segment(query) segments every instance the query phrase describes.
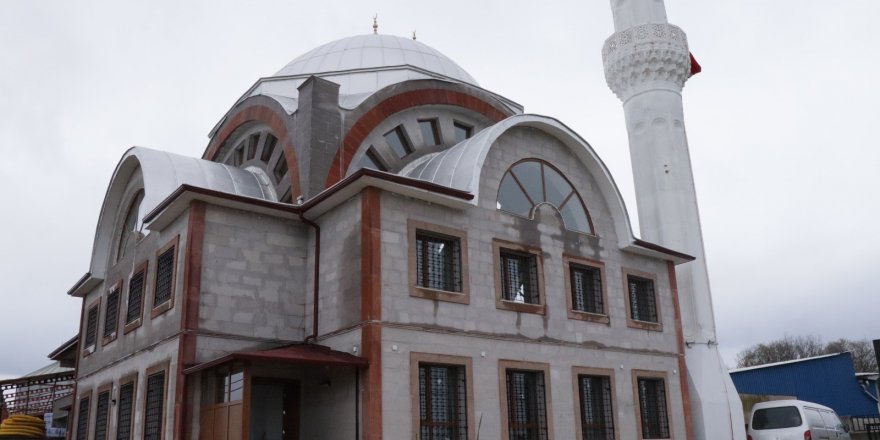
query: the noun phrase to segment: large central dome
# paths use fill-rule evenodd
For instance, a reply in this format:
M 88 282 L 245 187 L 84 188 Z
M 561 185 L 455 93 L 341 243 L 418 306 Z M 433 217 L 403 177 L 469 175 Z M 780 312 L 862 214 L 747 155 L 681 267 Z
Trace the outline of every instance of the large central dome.
M 452 60 L 435 49 L 412 39 L 389 35 L 368 34 L 345 38 L 322 45 L 296 58 L 274 75 L 277 76 L 292 76 L 375 69 L 406 65 L 445 76 L 462 82 L 478 85 L 475 79 Z

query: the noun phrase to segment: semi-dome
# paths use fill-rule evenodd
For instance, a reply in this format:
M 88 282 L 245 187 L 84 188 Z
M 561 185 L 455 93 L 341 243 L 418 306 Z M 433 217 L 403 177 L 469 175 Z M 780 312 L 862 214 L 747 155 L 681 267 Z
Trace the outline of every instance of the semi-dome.
M 413 39 L 390 35 L 366 34 L 341 39 L 320 46 L 294 59 L 273 76 L 294 76 L 386 68 L 406 65 L 444 76 L 462 82 L 478 85 L 475 79 L 457 64 L 449 58 L 435 49 Z

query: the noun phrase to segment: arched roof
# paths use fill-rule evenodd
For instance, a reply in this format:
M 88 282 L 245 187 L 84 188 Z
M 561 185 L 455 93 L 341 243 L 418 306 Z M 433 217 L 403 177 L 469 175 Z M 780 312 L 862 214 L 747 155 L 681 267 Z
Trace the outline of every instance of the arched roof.
M 572 130 L 554 118 L 538 115 L 523 114 L 512 116 L 481 131 L 472 137 L 446 150 L 425 156 L 407 166 L 398 174 L 469 192 L 475 195 L 471 202 L 478 205 L 481 174 L 484 163 L 490 150 L 502 134 L 516 127 L 530 127 L 540 130 L 557 139 L 571 151 L 582 163 L 593 177 L 611 211 L 616 231 L 622 246 L 627 246 L 635 239 L 623 199 L 608 169 L 591 146 Z
M 116 215 L 120 212 L 119 205 L 124 202 L 125 191 L 129 181 L 139 168 L 143 183 L 144 196 L 140 211 L 141 216 L 150 212 L 182 185 L 186 184 L 191 186 L 223 192 L 233 195 L 265 200 L 274 201 L 275 195 L 257 175 L 249 171 L 224 164 L 141 147 L 132 147 L 124 154 L 112 176 L 101 210 L 96 231 L 90 267 L 90 272 L 93 277 L 102 278 L 106 269 L 117 222 Z
M 320 46 L 294 59 L 273 76 L 310 75 L 366 69 L 386 68 L 406 65 L 445 76 L 469 84 L 478 85 L 475 79 L 451 59 L 433 48 L 415 40 L 392 35 L 366 34 L 341 39 Z

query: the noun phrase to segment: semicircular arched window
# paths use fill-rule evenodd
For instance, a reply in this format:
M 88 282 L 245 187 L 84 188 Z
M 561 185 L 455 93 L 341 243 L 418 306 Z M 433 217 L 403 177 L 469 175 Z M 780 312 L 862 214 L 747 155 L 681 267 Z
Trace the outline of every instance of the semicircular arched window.
M 535 207 L 544 203 L 552 205 L 560 214 L 567 229 L 588 234 L 593 234 L 592 225 L 583 201 L 568 180 L 554 167 L 542 161 L 536 160 L 526 160 L 516 164 L 507 171 L 501 181 L 497 198 L 497 209 L 528 218 L 532 218 Z
M 120 231 L 120 235 L 118 240 L 117 259 L 120 260 L 124 257 L 127 250 L 133 243 L 137 241 L 137 237 L 141 226 L 139 217 L 140 213 L 140 206 L 144 196 L 144 190 L 139 190 L 130 203 L 123 223 Z

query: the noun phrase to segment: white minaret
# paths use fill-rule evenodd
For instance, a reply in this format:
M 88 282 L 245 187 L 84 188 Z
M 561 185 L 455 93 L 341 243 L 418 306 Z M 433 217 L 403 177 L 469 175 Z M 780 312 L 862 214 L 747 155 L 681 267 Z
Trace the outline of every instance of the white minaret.
M 744 422 L 741 403 L 717 349 L 713 309 L 695 190 L 683 115 L 681 91 L 690 74 L 691 64 L 685 32 L 675 26 L 668 24 L 663 0 L 611 0 L 616 32 L 607 39 L 602 52 L 607 83 L 623 103 L 629 140 L 641 234 L 643 239 L 695 256 L 695 261 L 677 266 L 676 271 L 686 348 L 685 352 L 695 438 L 703 440 L 745 440 Z

